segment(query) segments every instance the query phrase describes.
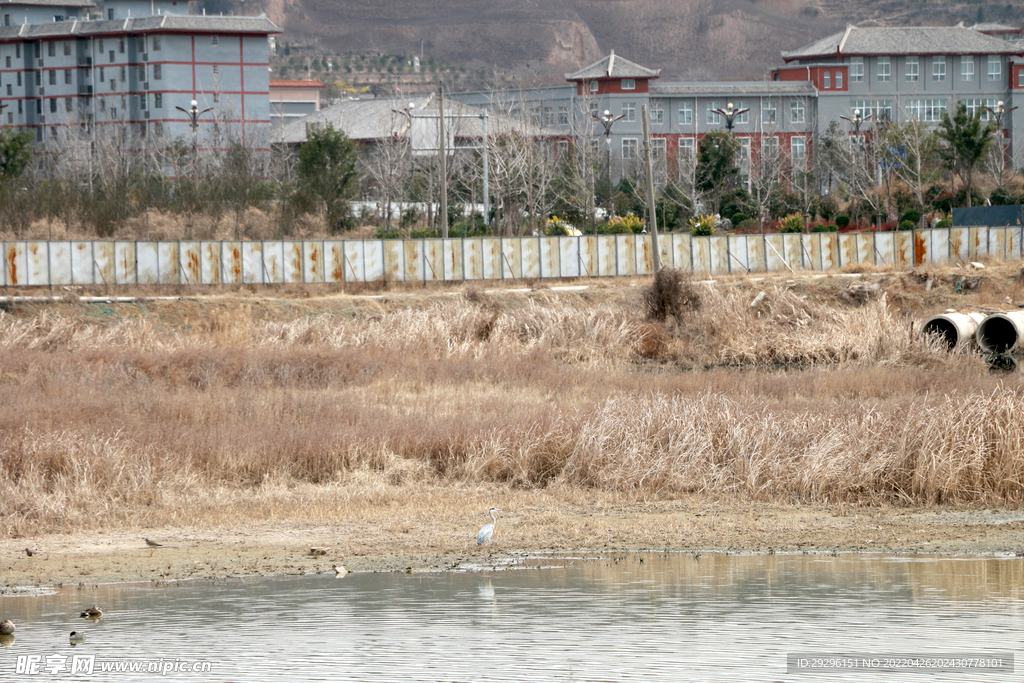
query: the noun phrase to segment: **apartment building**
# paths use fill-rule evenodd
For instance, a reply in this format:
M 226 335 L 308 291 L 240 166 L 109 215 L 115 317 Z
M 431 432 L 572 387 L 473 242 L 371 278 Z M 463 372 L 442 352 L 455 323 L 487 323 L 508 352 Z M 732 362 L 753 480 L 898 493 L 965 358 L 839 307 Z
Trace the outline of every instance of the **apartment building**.
M 189 110 L 194 99 L 200 110 L 211 109 L 200 121 L 216 119 L 220 130 L 228 129 L 243 143 L 258 128 L 270 125 L 268 37 L 281 31 L 265 17 L 189 15 L 189 3 L 183 0 L 108 0 L 98 7 L 87 0 L 9 0 L 0 3 L 0 125 L 33 130 L 37 141 L 53 147 L 71 129 L 90 135 L 110 131 L 138 137 L 192 138 L 191 117 L 177 108 Z
M 681 159 L 692 159 L 698 140 L 710 130 L 724 130 L 730 125 L 742 144 L 741 163 L 746 173 L 765 145 L 781 150 L 792 165 L 806 164 L 818 135 L 834 120 L 853 135 L 851 124 L 839 117 L 853 118 L 855 110 L 872 117 L 863 123 L 862 134 L 881 121 L 902 121 L 911 117 L 935 123 L 961 99 L 971 112 L 982 111 L 986 121 L 1004 103 L 999 126 L 1015 168 L 1024 164 L 1024 107 L 1014 109 L 1024 101 L 1024 47 L 1021 28 L 983 23 L 975 26 L 888 28 L 861 28 L 854 26 L 781 56 L 784 65 L 771 69 L 763 81 L 664 83 L 659 72 L 613 54 L 565 77 L 570 85 L 518 91 L 456 93 L 451 96 L 471 104 L 522 115 L 579 137 L 604 138 L 604 126 L 592 120 L 608 111 L 615 119 L 609 137 L 613 180 L 632 172 L 631 163 L 639 154 L 642 137 L 641 107 L 647 105 L 655 159 L 663 158 L 668 172 L 679 172 Z M 731 105 L 736 113 L 729 122 L 721 113 Z

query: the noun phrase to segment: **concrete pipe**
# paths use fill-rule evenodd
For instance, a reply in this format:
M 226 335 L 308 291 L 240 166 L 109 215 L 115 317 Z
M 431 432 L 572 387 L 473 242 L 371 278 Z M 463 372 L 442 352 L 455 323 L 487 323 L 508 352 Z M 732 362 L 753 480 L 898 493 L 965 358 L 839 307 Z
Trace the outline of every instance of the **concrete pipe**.
M 1020 347 L 1024 348 L 1024 344 L 1021 343 L 1024 338 L 1024 311 L 1008 311 L 989 315 L 978 325 L 976 333 L 976 340 L 982 351 L 989 353 L 1002 354 L 1011 352 Z
M 974 343 L 976 332 L 985 316 L 980 312 L 961 313 L 950 310 L 945 313 L 936 315 L 928 319 L 922 326 L 922 334 L 926 336 L 935 336 L 942 340 L 951 350 L 961 345 Z

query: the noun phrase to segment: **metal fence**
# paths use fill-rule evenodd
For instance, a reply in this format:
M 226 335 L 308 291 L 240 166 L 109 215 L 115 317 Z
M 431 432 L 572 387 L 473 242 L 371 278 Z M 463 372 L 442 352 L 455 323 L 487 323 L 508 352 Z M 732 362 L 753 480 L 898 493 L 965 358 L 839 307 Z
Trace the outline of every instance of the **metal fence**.
M 397 281 L 409 282 L 596 277 L 652 274 L 653 266 L 651 235 L 588 235 L 569 237 L 473 238 L 386 240 L 163 241 L 3 241 L 4 258 L 0 273 L 6 286 L 262 284 Z M 838 269 L 849 264 L 893 265 L 899 268 L 989 258 L 1021 259 L 1021 226 L 1011 227 L 963 227 L 899 232 L 689 236 L 685 234 L 659 235 L 660 264 L 710 274 Z

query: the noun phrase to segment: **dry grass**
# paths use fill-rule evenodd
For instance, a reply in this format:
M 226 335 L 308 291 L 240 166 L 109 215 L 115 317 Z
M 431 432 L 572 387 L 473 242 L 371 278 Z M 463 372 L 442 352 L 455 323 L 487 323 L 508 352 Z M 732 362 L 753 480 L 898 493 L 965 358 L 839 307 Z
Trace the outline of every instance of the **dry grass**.
M 855 308 L 816 302 L 780 285 L 761 289 L 741 282 L 725 290 L 689 283 L 701 301 L 662 322 L 644 320 L 643 292 L 490 294 L 472 290 L 456 296 L 421 297 L 405 302 L 358 302 L 344 297 L 282 308 L 270 316 L 255 302 L 186 302 L 109 308 L 104 316 L 84 304 L 0 314 L 0 509 L 5 534 L 147 523 L 195 524 L 238 507 L 253 516 L 327 517 L 324 496 L 290 495 L 288 506 L 258 504 L 309 487 L 361 492 L 358 500 L 383 505 L 397 492 L 447 485 L 601 491 L 636 499 L 661 499 L 687 493 L 742 496 L 754 499 L 915 503 L 1020 502 L 1024 472 L 1024 393 L 1016 376 L 993 376 L 971 355 L 948 355 L 917 340 L 883 297 Z M 374 485 L 390 492 L 375 502 Z

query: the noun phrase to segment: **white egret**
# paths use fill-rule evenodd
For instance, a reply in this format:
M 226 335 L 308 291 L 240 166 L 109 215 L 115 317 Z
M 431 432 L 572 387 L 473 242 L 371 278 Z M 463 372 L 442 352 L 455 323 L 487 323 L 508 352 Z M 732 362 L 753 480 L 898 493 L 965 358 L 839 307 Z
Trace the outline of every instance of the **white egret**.
M 494 507 L 490 507 L 488 513 L 492 521 L 482 527 L 478 533 L 477 540 L 478 546 L 490 540 L 493 534 L 496 521 L 496 518 L 494 514 L 498 509 Z

